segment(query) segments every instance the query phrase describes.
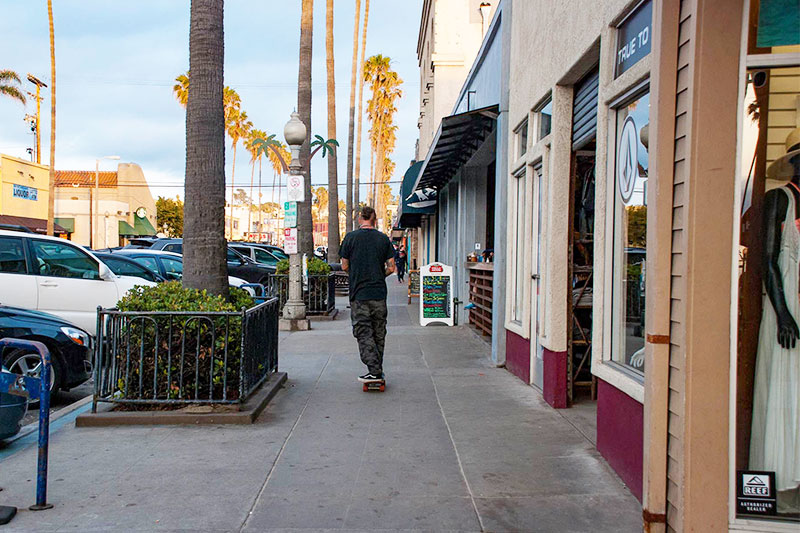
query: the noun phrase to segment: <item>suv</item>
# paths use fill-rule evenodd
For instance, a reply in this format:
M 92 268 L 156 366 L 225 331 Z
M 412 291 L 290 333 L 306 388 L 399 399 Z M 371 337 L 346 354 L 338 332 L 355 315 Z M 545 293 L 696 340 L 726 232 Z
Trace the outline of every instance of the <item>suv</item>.
M 96 328 L 96 311 L 98 306 L 113 308 L 121 298 L 136 285 L 155 285 L 143 279 L 116 275 L 99 259 L 91 252 L 62 238 L 0 230 L 0 302 L 7 305 L 51 313 L 77 326 L 93 335 Z
M 243 255 L 257 262 L 275 267 L 282 258 L 266 248 L 253 243 L 244 243 L 236 242 L 229 244 L 229 247 Z
M 266 285 L 270 276 L 275 274 L 276 268 L 274 265 L 262 264 L 257 262 L 233 249 L 232 245 L 229 244 L 227 250 L 227 264 L 229 276 L 232 276 L 243 279 L 250 283 L 258 283 Z M 182 255 L 182 239 L 178 238 L 163 238 L 155 241 L 153 245 L 150 249 L 177 253 Z

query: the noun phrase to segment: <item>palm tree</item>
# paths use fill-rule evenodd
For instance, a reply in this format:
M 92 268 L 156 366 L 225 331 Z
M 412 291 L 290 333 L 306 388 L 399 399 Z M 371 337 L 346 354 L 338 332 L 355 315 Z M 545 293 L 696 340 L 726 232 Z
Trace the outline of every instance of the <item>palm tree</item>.
M 21 84 L 21 80 L 18 74 L 11 70 L 0 70 L 0 94 L 7 96 L 20 102 L 24 105 L 26 102 L 26 98 L 19 86 Z
M 356 210 L 359 209 L 360 199 L 360 177 L 361 155 L 361 144 L 363 117 L 363 88 L 364 84 L 363 67 L 365 60 L 365 53 L 367 32 L 369 13 L 369 0 L 365 0 L 365 4 L 364 23 L 362 31 L 361 54 L 361 59 L 359 63 L 361 71 L 358 76 L 359 80 L 359 88 L 358 99 L 359 103 L 358 112 L 358 121 L 357 134 L 355 146 L 356 150 L 355 159 L 355 171 L 353 189 L 354 200 L 353 206 Z M 354 214 L 350 214 L 350 218 L 355 218 Z
M 337 212 L 338 200 L 338 182 L 337 157 L 336 150 L 333 150 L 328 160 L 328 192 L 330 199 L 328 206 L 328 255 L 329 261 L 338 262 L 340 237 Z M 326 7 L 326 56 L 327 78 L 327 124 L 328 138 L 336 139 L 335 79 L 333 41 L 333 14 L 334 0 L 327 0 Z
M 190 11 L 190 67 L 192 81 L 189 87 L 186 111 L 186 195 L 184 208 L 183 286 L 206 290 L 212 294 L 227 295 L 228 286 L 224 224 L 225 190 L 225 118 L 223 104 L 224 39 L 223 34 L 223 0 L 192 0 Z
M 302 0 L 298 82 L 298 100 L 297 109 L 301 120 L 307 128 L 307 137 L 300 150 L 300 160 L 304 174 L 304 185 L 306 201 L 298 203 L 298 250 L 300 254 L 307 254 L 310 258 L 314 248 L 311 209 L 310 133 L 312 128 L 311 119 L 312 95 L 311 79 L 312 75 L 313 8 L 313 0 Z
M 247 114 L 240 109 L 238 95 L 236 95 L 235 105 L 231 105 L 225 117 L 225 123 L 228 136 L 231 138 L 232 156 L 231 195 L 235 189 L 235 175 L 236 153 L 238 144 L 241 139 L 247 138 L 252 127 L 252 122 L 248 120 Z M 231 212 L 229 233 L 231 238 L 233 238 L 233 201 L 231 201 Z
M 182 107 L 186 108 L 187 103 L 188 99 L 189 83 L 189 70 L 184 74 L 178 75 L 175 79 L 176 83 L 173 87 L 173 92 L 176 98 Z
M 266 137 L 266 132 L 253 128 L 249 132 L 248 137 L 245 141 L 245 148 L 251 157 L 251 171 L 250 194 L 251 201 L 248 212 L 248 221 L 247 230 L 248 232 L 252 231 L 252 223 L 251 214 L 253 210 L 254 175 L 256 163 L 259 162 L 261 158 L 256 141 L 261 138 Z M 261 200 L 261 184 L 259 178 L 259 206 L 260 208 Z M 259 229 L 260 227 L 260 220 L 259 222 Z
M 346 175 L 346 205 L 345 231 L 350 232 L 353 228 L 353 157 L 354 128 L 355 124 L 355 94 L 358 65 L 358 39 L 360 22 L 361 0 L 355 0 L 355 15 L 353 35 L 353 51 L 351 69 L 350 102 L 349 109 L 348 140 L 347 162 Z
M 51 90 L 51 104 L 50 145 L 48 211 L 47 224 L 46 230 L 47 235 L 54 235 L 54 212 L 55 190 L 55 152 L 56 130 L 56 74 L 53 13 L 52 0 L 47 0 L 49 28 L 51 76 L 50 92 Z

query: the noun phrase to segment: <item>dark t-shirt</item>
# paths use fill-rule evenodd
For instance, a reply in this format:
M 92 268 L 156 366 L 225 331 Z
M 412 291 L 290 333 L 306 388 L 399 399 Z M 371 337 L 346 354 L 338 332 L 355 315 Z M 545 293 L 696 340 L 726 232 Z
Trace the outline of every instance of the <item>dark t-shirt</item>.
M 359 229 L 346 234 L 340 249 L 340 257 L 349 260 L 349 300 L 385 300 L 387 296 L 387 289 L 385 279 L 385 262 L 394 257 L 394 249 L 389 238 L 384 234 L 375 229 Z

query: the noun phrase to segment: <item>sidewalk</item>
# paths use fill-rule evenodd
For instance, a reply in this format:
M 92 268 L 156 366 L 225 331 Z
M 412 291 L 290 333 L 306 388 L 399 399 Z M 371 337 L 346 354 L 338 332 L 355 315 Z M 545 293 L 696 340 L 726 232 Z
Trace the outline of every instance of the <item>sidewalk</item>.
M 322 531 L 426 530 L 572 532 L 641 532 L 641 507 L 582 434 L 542 401 L 538 394 L 505 370 L 490 366 L 487 345 L 467 329 L 416 326 L 416 305 L 406 306 L 405 287 L 390 279 L 389 333 L 386 351 L 387 392 L 364 394 L 355 379 L 362 371 L 346 308 L 335 321 L 314 323 L 314 331 L 291 333 L 282 338 L 280 366 L 290 375 L 288 384 L 252 427 L 63 428 L 51 436 L 49 498 L 55 509 L 36 513 L 26 510 L 34 499 L 36 448 L 28 448 L 0 462 L 0 504 L 20 506 L 18 516 L 1 531 Z

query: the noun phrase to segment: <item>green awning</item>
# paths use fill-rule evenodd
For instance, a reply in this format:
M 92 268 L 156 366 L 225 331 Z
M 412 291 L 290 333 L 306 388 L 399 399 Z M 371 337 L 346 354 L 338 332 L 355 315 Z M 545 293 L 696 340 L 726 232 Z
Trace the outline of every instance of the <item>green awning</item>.
M 119 235 L 122 236 L 137 236 L 138 234 L 134 228 L 130 224 L 123 220 L 118 221 Z
M 144 218 L 138 216 L 134 216 L 134 228 L 137 235 L 142 236 L 155 236 L 157 232 L 150 222 L 146 217 Z
M 75 219 L 71 218 L 55 217 L 54 220 L 55 223 L 63 228 L 69 233 L 74 233 L 75 229 Z

